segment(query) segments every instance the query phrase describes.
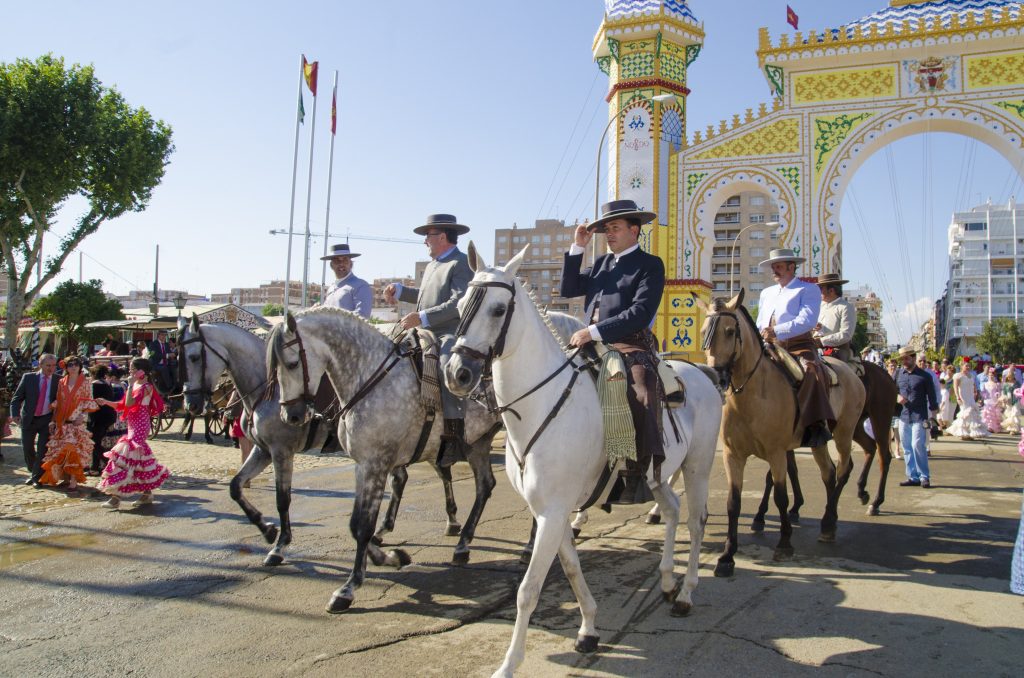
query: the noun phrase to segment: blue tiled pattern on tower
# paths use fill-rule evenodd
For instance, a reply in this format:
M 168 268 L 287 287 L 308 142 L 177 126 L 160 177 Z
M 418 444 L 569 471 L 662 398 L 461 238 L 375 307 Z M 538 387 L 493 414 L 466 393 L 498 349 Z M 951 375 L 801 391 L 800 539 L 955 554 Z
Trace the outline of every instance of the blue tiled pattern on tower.
M 693 23 L 700 23 L 687 5 L 686 0 L 605 0 L 606 13 L 609 18 L 626 18 L 632 16 L 653 13 L 657 13 L 662 6 L 666 13 Z

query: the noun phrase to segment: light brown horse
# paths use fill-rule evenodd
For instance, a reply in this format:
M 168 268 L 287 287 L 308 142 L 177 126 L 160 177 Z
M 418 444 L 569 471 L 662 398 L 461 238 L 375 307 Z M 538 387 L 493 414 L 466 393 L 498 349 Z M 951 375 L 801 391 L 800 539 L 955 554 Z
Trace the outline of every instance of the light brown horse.
M 796 430 L 797 402 L 794 390 L 780 368 L 768 358 L 767 349 L 753 320 L 742 305 L 743 289 L 729 301 L 715 300 L 712 305 L 700 304 L 707 315 L 702 331 L 703 347 L 709 365 L 718 373 L 721 387 L 727 392 L 722 428 L 726 474 L 729 485 L 727 541 L 715 569 L 715 576 L 729 576 L 733 573 L 744 469 L 748 457 L 752 455 L 767 461 L 773 478 L 775 502 L 780 514 L 780 538 L 775 550 L 776 560 L 788 558 L 794 553 L 791 543 L 792 526 L 787 511 L 786 451 L 800 446 L 802 431 Z M 832 434 L 839 454 L 838 471 L 825 444 L 812 450 L 820 470 L 827 498 L 818 541 L 834 543 L 836 536 L 838 499 L 852 471 L 851 451 L 853 438 L 864 404 L 866 390 L 852 369 L 840 361 L 827 358 L 838 377 L 838 384 L 830 389 L 829 399 L 837 418 Z

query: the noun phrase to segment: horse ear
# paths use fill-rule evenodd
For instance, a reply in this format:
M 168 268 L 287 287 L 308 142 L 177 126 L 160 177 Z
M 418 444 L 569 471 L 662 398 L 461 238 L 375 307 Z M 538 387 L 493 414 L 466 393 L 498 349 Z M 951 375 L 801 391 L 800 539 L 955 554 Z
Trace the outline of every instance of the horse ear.
M 734 310 L 739 307 L 742 303 L 744 299 L 745 295 L 745 288 L 741 287 L 738 294 L 732 299 L 728 302 L 727 306 L 730 310 Z
M 468 262 L 471 269 L 474 273 L 486 268 L 486 264 L 472 240 L 470 242 L 467 251 Z
M 696 294 L 694 292 L 690 292 L 691 296 L 698 308 L 706 314 L 710 313 L 710 306 L 704 301 Z
M 517 272 L 529 248 L 529 243 L 527 243 L 520 252 L 515 255 L 503 268 L 505 272 L 511 275 L 515 275 Z
M 197 315 L 194 311 L 188 324 L 191 331 L 193 332 L 197 332 L 200 324 Z
M 296 322 L 294 317 L 290 311 L 286 310 L 285 315 L 285 320 L 286 326 L 288 331 L 294 333 L 296 330 Z

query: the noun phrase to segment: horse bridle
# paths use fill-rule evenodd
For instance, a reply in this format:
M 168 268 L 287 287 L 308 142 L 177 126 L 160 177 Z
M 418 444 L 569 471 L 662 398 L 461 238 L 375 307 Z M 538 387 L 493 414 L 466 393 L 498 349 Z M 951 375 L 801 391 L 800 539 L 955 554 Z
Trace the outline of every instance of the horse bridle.
M 178 345 L 179 353 L 179 365 L 184 366 L 187 375 L 187 369 L 185 350 L 185 346 L 194 343 L 200 344 L 200 371 L 199 388 L 193 388 L 183 389 L 182 396 L 198 395 L 204 398 L 212 397 L 214 388 L 206 386 L 207 349 L 223 361 L 226 368 L 230 369 L 230 361 L 222 354 L 209 344 L 203 334 L 201 327 L 196 327 L 196 337 L 181 340 Z
M 507 334 L 515 307 L 516 297 L 516 291 L 513 284 L 497 281 L 470 281 L 469 286 L 474 288 L 469 294 L 466 305 L 455 334 L 456 340 L 464 336 L 469 324 L 473 321 L 481 306 L 486 292 L 485 288 L 492 287 L 504 289 L 510 293 L 510 297 L 502 326 L 497 338 L 490 350 L 486 354 L 464 345 L 455 345 L 453 353 L 485 362 L 485 373 L 489 374 L 491 363 L 495 357 L 499 357 L 504 353 Z
M 708 324 L 702 338 L 701 350 L 707 351 L 717 331 L 719 322 L 722 316 L 729 317 L 736 323 L 736 330 L 731 354 L 726 364 L 720 367 L 716 365 L 716 371 L 725 371 L 729 373 L 729 385 L 734 394 L 740 394 L 756 372 L 758 367 L 766 352 L 765 346 L 761 343 L 758 359 L 742 384 L 737 387 L 732 380 L 732 368 L 743 348 L 742 337 L 740 326 L 741 322 L 737 313 L 730 311 L 717 311 L 707 317 Z
M 312 407 L 315 401 L 315 396 L 310 392 L 309 375 L 306 353 L 297 325 L 293 332 L 294 338 L 282 344 L 282 351 L 292 346 L 297 345 L 302 372 L 303 384 L 303 391 L 301 395 L 286 401 L 280 401 L 280 407 L 286 407 L 299 402 L 305 403 L 308 407 Z

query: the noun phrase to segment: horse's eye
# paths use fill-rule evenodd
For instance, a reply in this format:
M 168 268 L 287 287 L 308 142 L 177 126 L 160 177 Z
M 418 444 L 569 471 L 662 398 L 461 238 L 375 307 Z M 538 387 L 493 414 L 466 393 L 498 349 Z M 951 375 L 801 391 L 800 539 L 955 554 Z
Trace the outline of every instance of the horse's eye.
M 733 328 L 730 328 L 726 329 L 725 334 L 730 337 L 735 333 L 735 329 Z
M 200 356 L 196 355 L 192 355 L 188 357 L 189 361 L 194 363 L 199 362 L 200 358 Z
M 297 361 L 293 362 L 286 362 L 285 365 L 286 369 L 291 370 L 297 369 L 299 365 L 300 364 Z
M 492 308 L 491 313 L 492 317 L 502 317 L 506 312 L 506 305 L 502 304 L 498 304 Z

